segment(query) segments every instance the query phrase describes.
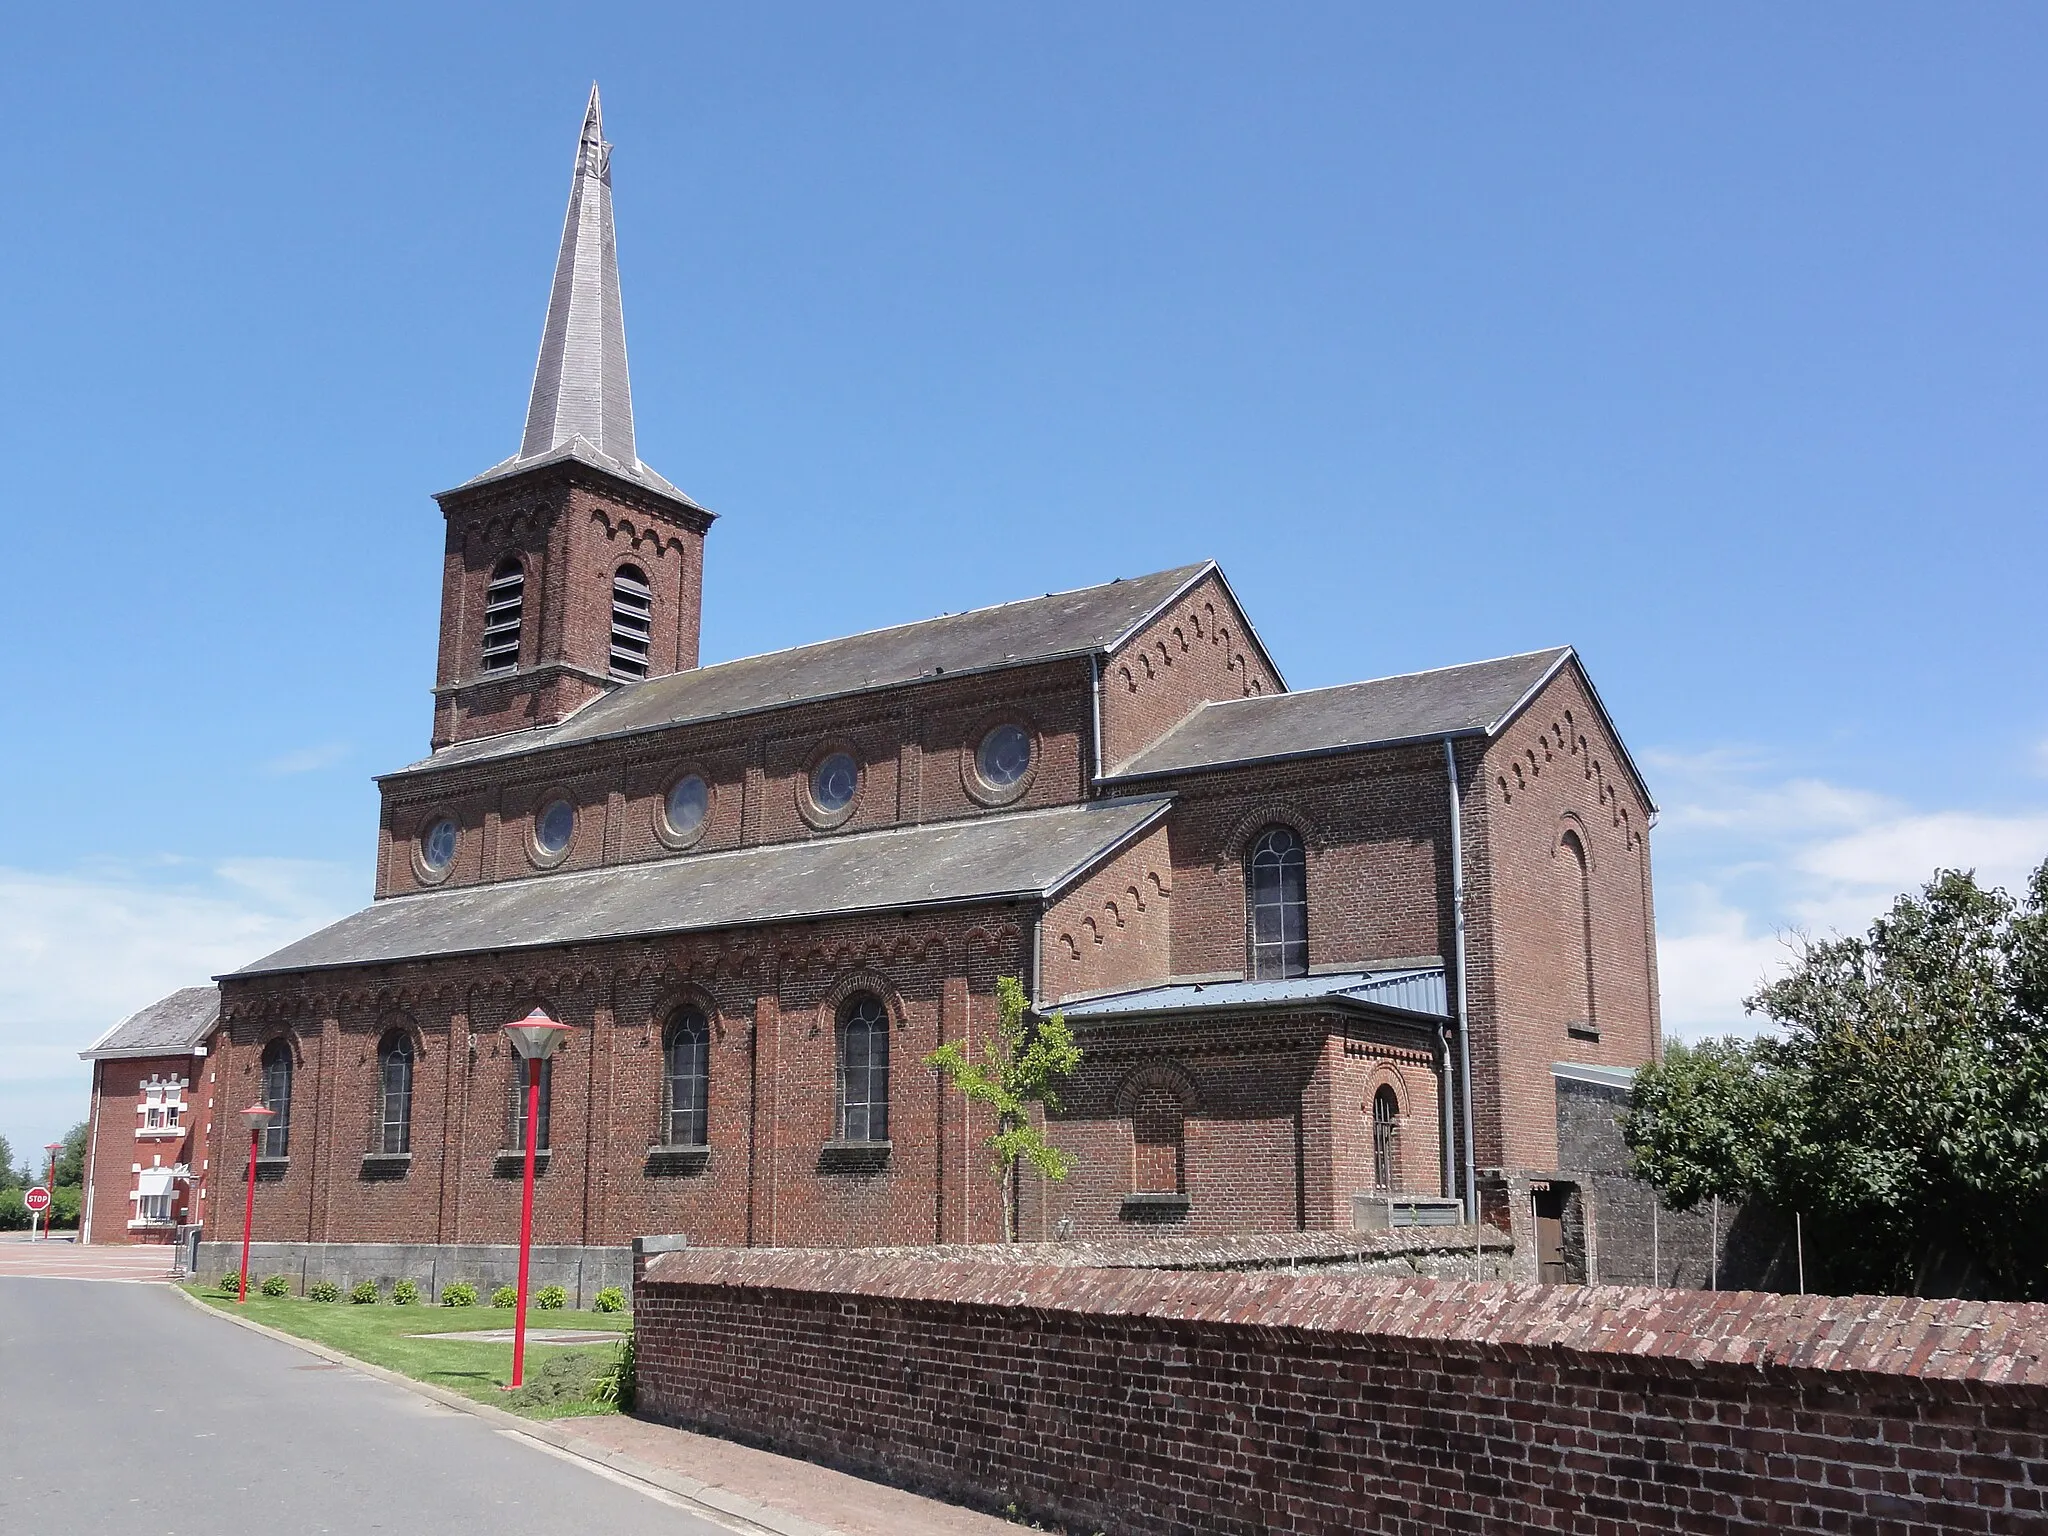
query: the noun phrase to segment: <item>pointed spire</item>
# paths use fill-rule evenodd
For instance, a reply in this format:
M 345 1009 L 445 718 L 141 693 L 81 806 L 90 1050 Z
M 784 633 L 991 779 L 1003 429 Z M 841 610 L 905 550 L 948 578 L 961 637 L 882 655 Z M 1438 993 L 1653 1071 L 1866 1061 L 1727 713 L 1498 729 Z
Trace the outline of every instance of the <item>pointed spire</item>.
M 599 90 L 593 82 L 580 134 L 569 201 L 520 451 L 466 483 L 476 485 L 530 468 L 542 462 L 570 458 L 617 473 L 694 508 L 698 505 L 637 458 L 611 203 L 610 144 L 604 138 Z
M 614 236 L 609 165 L 611 145 L 603 139 L 600 94 L 593 83 L 581 131 L 567 213 L 519 458 L 543 457 L 580 436 L 604 456 L 630 467 L 638 467 Z

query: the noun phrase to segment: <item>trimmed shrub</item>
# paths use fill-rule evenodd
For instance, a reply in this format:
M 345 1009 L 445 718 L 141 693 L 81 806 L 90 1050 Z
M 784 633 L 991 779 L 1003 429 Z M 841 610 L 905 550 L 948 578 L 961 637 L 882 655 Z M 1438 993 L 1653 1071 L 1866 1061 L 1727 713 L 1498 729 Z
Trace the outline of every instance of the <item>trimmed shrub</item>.
M 491 1305 L 495 1308 L 516 1308 L 518 1304 L 518 1292 L 516 1287 L 510 1284 L 498 1286 L 491 1295 Z
M 289 1282 L 286 1276 L 279 1274 L 274 1274 L 265 1278 L 260 1284 L 260 1292 L 264 1297 L 281 1298 L 290 1295 Z
M 441 1304 L 445 1307 L 458 1308 L 475 1306 L 477 1301 L 477 1291 L 473 1285 L 465 1282 L 455 1282 L 442 1289 Z
M 224 1274 L 219 1283 L 219 1289 L 225 1294 L 239 1297 L 241 1286 L 241 1277 L 239 1271 Z
M 607 1286 L 598 1291 L 594 1298 L 594 1309 L 601 1313 L 616 1313 L 624 1311 L 626 1306 L 626 1298 L 623 1290 L 616 1286 Z
M 568 1296 L 565 1288 L 559 1285 L 550 1285 L 540 1289 L 535 1298 L 535 1305 L 542 1310 L 557 1310 L 566 1307 Z
M 356 1305 L 377 1304 L 380 1299 L 379 1289 L 374 1281 L 365 1279 L 353 1287 L 348 1294 L 349 1301 Z
M 420 1295 L 419 1286 L 409 1278 L 402 1278 L 395 1284 L 391 1299 L 393 1305 L 410 1305 L 418 1302 Z
M 634 1334 L 629 1332 L 621 1342 L 611 1362 L 598 1374 L 593 1383 L 591 1400 L 612 1406 L 623 1412 L 631 1412 L 635 1403 L 636 1342 Z
M 342 1293 L 337 1283 L 330 1280 L 320 1280 L 309 1285 L 305 1292 L 307 1299 L 317 1302 L 330 1303 L 338 1301 Z

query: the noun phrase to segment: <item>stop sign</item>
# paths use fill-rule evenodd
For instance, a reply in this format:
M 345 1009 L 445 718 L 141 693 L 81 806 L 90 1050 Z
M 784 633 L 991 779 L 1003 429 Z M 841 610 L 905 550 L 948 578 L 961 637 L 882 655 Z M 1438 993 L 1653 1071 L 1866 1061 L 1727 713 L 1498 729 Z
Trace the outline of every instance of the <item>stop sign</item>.
M 35 1213 L 41 1213 L 48 1210 L 51 1204 L 51 1191 L 44 1187 L 39 1186 L 28 1189 L 24 1196 L 24 1202 L 28 1210 Z

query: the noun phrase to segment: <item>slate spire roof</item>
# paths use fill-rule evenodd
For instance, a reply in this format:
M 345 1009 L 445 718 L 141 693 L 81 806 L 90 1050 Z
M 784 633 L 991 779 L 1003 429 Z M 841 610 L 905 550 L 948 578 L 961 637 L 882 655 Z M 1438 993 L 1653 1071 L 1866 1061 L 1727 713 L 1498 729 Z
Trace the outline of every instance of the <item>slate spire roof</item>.
M 612 145 L 604 138 L 600 94 L 594 82 L 580 131 L 567 209 L 519 453 L 468 482 L 475 485 L 557 459 L 572 458 L 617 473 L 668 496 L 696 504 L 638 460 L 617 261 L 610 166 Z

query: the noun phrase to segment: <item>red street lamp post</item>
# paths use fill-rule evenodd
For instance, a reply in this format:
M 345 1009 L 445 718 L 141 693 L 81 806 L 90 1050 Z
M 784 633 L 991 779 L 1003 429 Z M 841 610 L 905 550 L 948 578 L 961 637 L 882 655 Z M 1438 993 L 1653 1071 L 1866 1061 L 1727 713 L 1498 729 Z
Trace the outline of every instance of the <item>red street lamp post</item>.
M 250 1133 L 244 1227 L 242 1243 L 238 1305 L 245 1305 L 247 1298 L 250 1242 L 259 1135 L 275 1118 L 275 1111 L 259 1103 L 239 1111 L 239 1118 Z
M 522 1386 L 532 1227 L 541 1063 L 551 1057 L 569 1037 L 571 1030 L 536 1007 L 525 1019 L 505 1026 L 506 1034 L 526 1066 L 526 1094 L 524 1170 L 514 1350 L 510 1389 Z

